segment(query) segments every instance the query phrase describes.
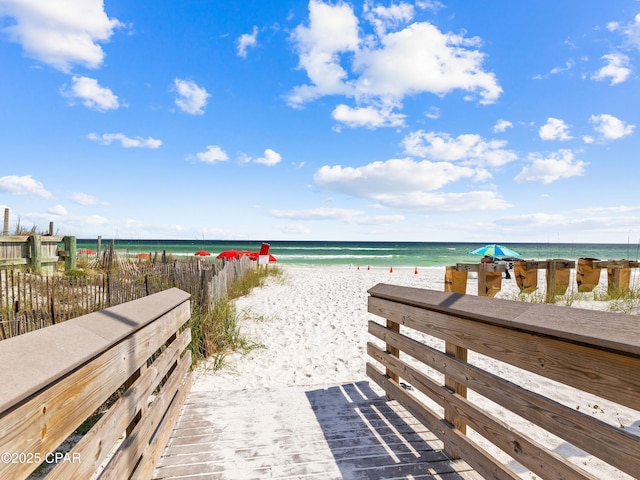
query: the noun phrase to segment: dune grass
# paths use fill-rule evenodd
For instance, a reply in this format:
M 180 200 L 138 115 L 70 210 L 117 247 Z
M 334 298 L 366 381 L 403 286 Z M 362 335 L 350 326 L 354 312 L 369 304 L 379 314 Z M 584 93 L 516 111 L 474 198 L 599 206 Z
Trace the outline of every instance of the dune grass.
M 234 300 L 250 293 L 252 289 L 262 286 L 269 277 L 278 277 L 282 276 L 282 270 L 276 267 L 260 268 L 248 272 L 241 278 L 229 286 L 227 297 L 217 301 L 208 312 L 200 309 L 193 310 L 190 324 L 192 337 L 190 347 L 195 365 L 205 360 L 210 360 L 213 371 L 219 369 L 226 365 L 225 359 L 228 353 L 236 351 L 247 353 L 262 346 L 258 343 L 250 340 L 243 335 L 240 328 L 240 322 L 249 314 L 238 312 Z

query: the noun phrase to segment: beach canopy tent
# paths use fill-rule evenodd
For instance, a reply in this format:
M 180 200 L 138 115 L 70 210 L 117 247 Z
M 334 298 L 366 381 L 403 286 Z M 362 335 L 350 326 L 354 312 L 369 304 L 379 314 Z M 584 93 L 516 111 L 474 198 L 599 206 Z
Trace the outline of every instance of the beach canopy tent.
M 194 253 L 195 256 L 209 256 L 212 254 L 209 252 L 204 250 L 200 250 Z
M 522 255 L 507 247 L 501 245 L 495 244 L 489 244 L 484 246 L 467 252 L 469 254 L 494 257 L 519 257 Z
M 85 255 L 95 255 L 96 253 L 96 252 L 90 249 L 86 248 L 84 249 L 80 249 L 78 252 L 78 254 Z

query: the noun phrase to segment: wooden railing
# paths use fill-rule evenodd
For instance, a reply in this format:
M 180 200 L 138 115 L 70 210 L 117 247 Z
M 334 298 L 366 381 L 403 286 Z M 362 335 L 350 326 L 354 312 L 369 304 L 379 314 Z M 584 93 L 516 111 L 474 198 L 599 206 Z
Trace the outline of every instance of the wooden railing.
M 2 370 L 0 381 L 0 479 L 24 479 L 36 468 L 48 470 L 47 479 L 83 479 L 97 475 L 100 479 L 150 478 L 190 387 L 191 356 L 187 349 L 191 336 L 187 323 L 190 318 L 189 293 L 174 288 L 159 293 L 0 342 L 0 363 Z M 87 420 L 95 423 L 69 451 L 57 450 Z
M 374 321 L 369 322 L 369 332 L 379 340 L 368 344 L 368 354 L 387 370 L 383 373 L 374 363 L 367 363 L 367 374 L 385 389 L 389 397 L 401 403 L 443 441 L 445 450 L 453 458 L 461 457 L 485 478 L 506 479 L 521 478 L 506 464 L 531 471 L 536 478 L 557 479 L 597 479 L 596 475 L 558 454 L 550 443 L 536 442 L 528 428 L 517 429 L 516 424 L 529 426 L 546 439 L 551 434 L 561 438 L 564 448 L 567 444 L 602 460 L 607 468 L 618 469 L 635 478 L 640 478 L 640 437 L 632 434 L 621 424 L 611 425 L 586 412 L 574 403 L 575 389 L 613 404 L 617 411 L 631 410 L 631 419 L 640 419 L 640 317 L 540 304 L 536 304 L 380 284 L 369 290 L 368 311 L 386 319 L 386 326 Z M 517 384 L 528 371 L 556 382 L 553 388 L 535 392 L 530 381 L 526 387 Z M 480 367 L 491 363 L 467 360 L 481 358 L 470 350 L 508 365 L 498 371 L 487 371 Z M 570 402 L 549 398 L 557 386 L 569 391 Z M 502 409 L 499 416 L 487 405 L 497 405 Z M 467 390 L 475 393 L 467 398 Z M 467 435 L 467 426 L 474 432 Z

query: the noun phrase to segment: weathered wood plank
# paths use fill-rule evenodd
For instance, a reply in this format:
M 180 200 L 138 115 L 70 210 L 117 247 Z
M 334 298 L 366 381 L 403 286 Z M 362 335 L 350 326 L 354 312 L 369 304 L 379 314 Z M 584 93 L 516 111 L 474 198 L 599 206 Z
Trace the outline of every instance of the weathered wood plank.
M 500 480 L 519 480 L 519 476 L 504 466 L 501 462 L 472 442 L 464 435 L 453 428 L 422 402 L 410 395 L 396 383 L 385 376 L 372 365 L 367 362 L 367 375 L 371 378 L 386 391 L 395 398 L 417 418 L 422 422 L 433 432 L 444 440 L 446 444 L 452 445 L 456 451 L 464 452 L 465 456 L 464 460 L 480 474 L 485 477 Z
M 378 315 L 419 331 L 483 354 L 526 370 L 611 400 L 640 411 L 640 378 L 637 374 L 640 369 L 640 357 L 624 355 L 569 342 L 543 335 L 532 335 L 521 331 L 469 320 L 383 299 L 369 297 L 369 311 Z M 571 312 L 570 308 L 556 307 L 556 317 L 563 311 L 567 317 Z M 630 340 L 640 344 L 640 338 Z M 484 299 L 498 302 L 498 299 Z
M 371 346 L 373 357 L 380 361 L 386 367 L 398 374 L 405 374 L 411 383 L 419 390 L 433 400 L 453 411 L 455 418 L 459 418 L 481 435 L 506 452 L 513 458 L 536 474 L 546 478 L 561 478 L 567 480 L 598 480 L 596 476 L 591 475 L 555 453 L 547 450 L 540 444 L 511 428 L 507 424 L 478 408 L 459 395 L 451 392 L 411 366 L 387 354 L 376 347 Z M 461 451 L 459 456 L 466 459 L 466 451 Z
M 156 428 L 160 425 L 165 414 L 169 412 L 176 393 L 183 382 L 191 363 L 190 356 L 184 356 L 163 388 L 164 394 L 156 397 L 150 406 L 146 414 L 136 426 L 132 433 L 122 443 L 99 478 L 106 480 L 118 480 L 131 477 L 137 465 L 138 460 L 147 448 Z
M 394 334 L 375 322 L 370 322 L 369 332 L 376 337 L 395 345 L 402 351 L 437 371 L 444 373 L 464 384 L 477 393 L 510 410 L 522 417 L 568 441 L 579 448 L 603 459 L 614 459 L 621 469 L 636 477 L 640 477 L 640 465 L 637 460 L 640 456 L 640 443 L 636 437 L 626 431 L 558 403 L 539 394 L 532 392 L 472 365 L 456 359 L 412 339 Z M 378 348 L 369 343 L 368 352 L 376 360 L 381 359 Z
M 135 308 L 110 310 L 106 315 L 117 327 L 110 329 L 104 325 L 82 324 L 87 320 L 81 318 L 53 327 L 54 334 L 46 336 L 47 331 L 41 330 L 4 342 L 0 346 L 0 357 L 6 358 L 16 354 L 16 345 L 29 345 L 31 354 L 23 363 L 23 373 L 40 366 L 45 373 L 31 378 L 23 378 L 21 382 L 11 375 L 7 375 L 14 383 L 15 391 L 1 393 L 6 403 L 0 417 L 0 451 L 38 454 L 42 458 L 53 451 L 156 351 L 165 343 L 167 338 L 190 318 L 190 310 L 184 292 L 172 292 L 167 296 L 173 304 L 178 297 L 183 301 L 169 311 L 165 311 L 162 297 L 145 302 L 148 310 L 133 321 L 128 322 L 129 336 L 122 329 L 120 323 L 130 318 L 122 313 L 140 312 Z M 23 478 L 38 464 L 14 464 L 0 463 L 0 477 Z M 62 364 L 54 374 L 50 366 L 60 356 Z M 48 387 L 39 393 L 30 395 L 35 390 L 41 390 L 33 385 Z M 46 360 L 39 366 L 30 362 L 41 358 Z M 87 358 L 92 351 L 99 353 L 93 358 Z M 42 340 L 42 344 L 30 343 L 29 340 Z M 64 333 L 77 335 L 65 339 Z
M 514 413 L 635 478 L 640 478 L 640 439 L 631 433 L 562 405 L 552 399 L 525 389 L 456 357 L 457 349 L 468 349 L 635 410 L 640 410 L 640 356 L 637 351 L 640 346 L 640 324 L 631 316 L 545 305 L 533 305 L 379 284 L 370 290 L 369 311 L 392 323 L 402 325 L 402 332 L 414 330 L 445 341 L 446 351 L 440 351 L 375 322 L 369 322 L 369 332 L 387 344 L 386 351 L 372 343 L 368 344 L 368 354 L 390 373 L 385 376 L 368 363 L 367 374 L 408 408 L 445 442 L 446 451 L 458 453 L 481 473 L 488 473 L 481 464 L 487 460 L 491 469 L 495 466 L 495 459 L 472 447 L 463 440 L 457 445 L 456 429 L 437 428 L 438 420 L 446 426 L 459 419 L 522 465 L 544 478 L 592 479 L 596 477 L 542 445 L 519 433 L 494 415 L 474 404 L 455 391 L 456 384 L 460 383 Z M 391 376 L 404 379 L 445 409 L 444 419 L 422 405 L 411 393 L 402 391 Z M 435 380 L 424 371 L 401 359 L 407 354 L 422 364 L 443 374 L 446 380 Z M 387 353 L 392 350 L 402 352 L 400 357 Z M 546 265 L 553 273 L 557 264 Z M 422 415 L 416 409 L 425 408 Z
M 379 298 L 436 312 L 461 316 L 475 320 L 511 328 L 529 331 L 580 343 L 587 343 L 594 346 L 640 356 L 640 322 L 630 322 L 629 316 L 623 314 L 564 307 L 552 305 L 536 304 L 500 299 L 492 299 L 474 296 L 384 284 L 378 284 L 369 290 L 370 299 Z
M 79 464 L 63 463 L 56 466 L 47 476 L 47 480 L 66 480 L 70 478 L 90 478 L 105 460 L 123 433 L 139 411 L 146 407 L 153 392 L 167 373 L 168 368 L 176 362 L 183 351 L 188 345 L 191 339 L 190 330 L 186 329 L 153 363 L 112 406 L 69 452 L 77 455 L 83 460 Z
M 154 479 L 173 478 L 240 478 L 245 479 L 282 478 L 376 480 L 388 478 L 429 478 L 437 474 L 444 479 L 479 478 L 467 463 L 451 460 L 442 451 L 442 443 L 407 411 L 394 401 L 388 402 L 380 390 L 371 390 L 365 382 L 347 385 L 310 388 L 295 387 L 246 391 L 192 392 L 188 397 L 169 444 L 154 474 Z
M 0 365 L 20 365 L 20 369 L 9 369 L 3 372 L 3 387 L 0 391 L 0 415 L 4 414 L 7 409 L 92 359 L 111 344 L 117 342 L 133 331 L 141 328 L 188 299 L 190 295 L 176 288 L 126 304 L 123 304 L 59 324 L 46 329 L 15 337 L 9 341 L 0 343 Z M 23 355 L 25 351 L 31 352 L 28 356 Z M 70 337 L 76 341 L 69 342 Z

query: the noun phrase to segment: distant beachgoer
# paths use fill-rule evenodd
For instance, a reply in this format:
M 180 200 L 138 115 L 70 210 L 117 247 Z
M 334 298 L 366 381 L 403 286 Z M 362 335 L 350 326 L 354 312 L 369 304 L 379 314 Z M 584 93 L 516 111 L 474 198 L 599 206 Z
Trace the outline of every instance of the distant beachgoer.
M 494 262 L 490 256 L 486 255 L 481 259 L 481 263 L 494 263 Z

